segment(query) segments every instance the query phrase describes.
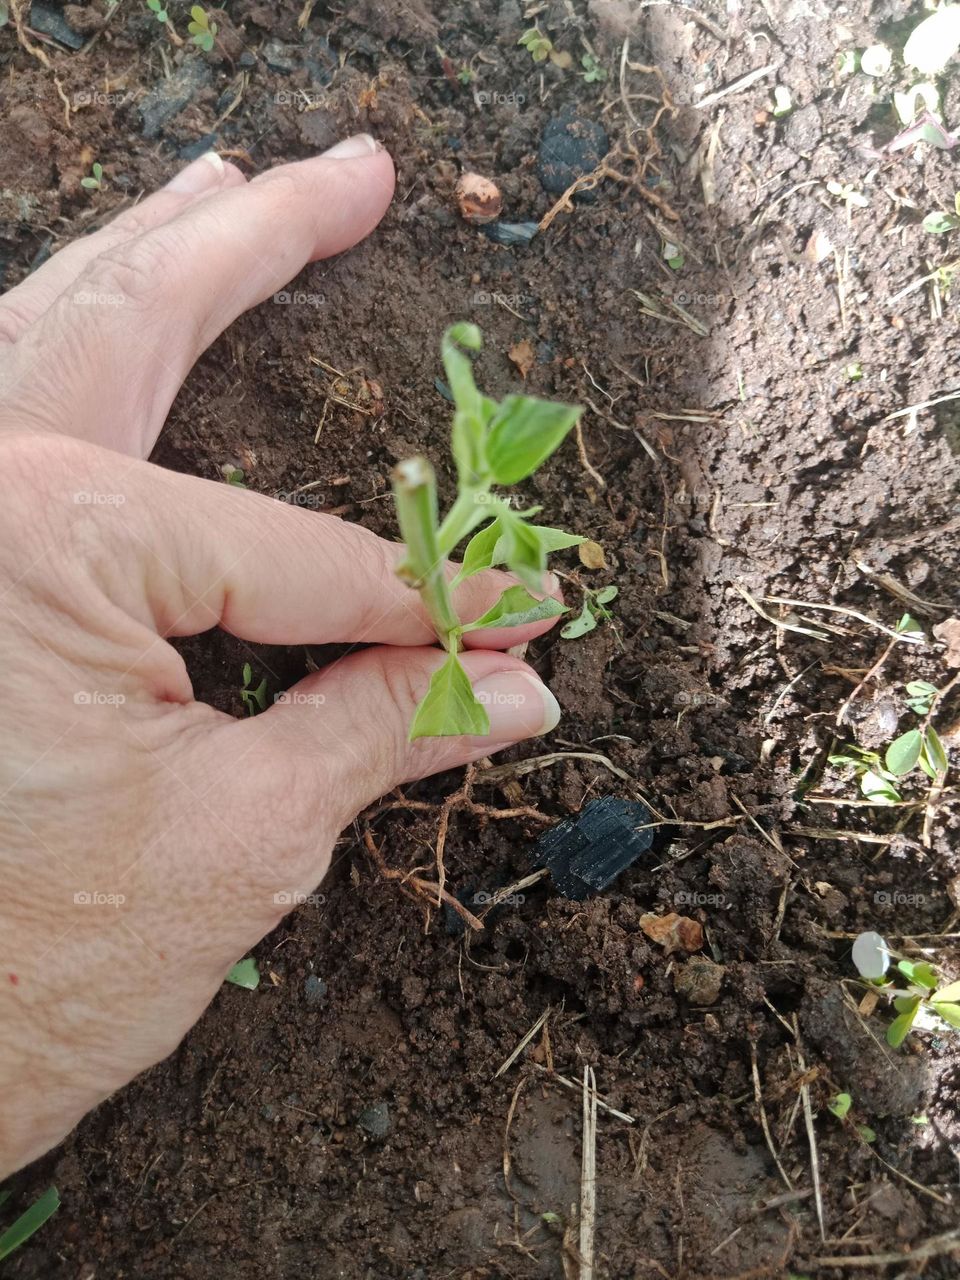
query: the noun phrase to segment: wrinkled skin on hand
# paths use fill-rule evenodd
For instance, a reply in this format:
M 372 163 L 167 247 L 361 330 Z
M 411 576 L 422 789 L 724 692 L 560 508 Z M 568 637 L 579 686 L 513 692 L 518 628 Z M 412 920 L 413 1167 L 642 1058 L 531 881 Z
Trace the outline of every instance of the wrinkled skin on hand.
M 184 376 L 201 353 L 237 315 L 279 290 L 306 262 L 344 251 L 371 232 L 390 204 L 395 174 L 388 153 L 361 136 L 309 161 L 282 166 L 248 182 L 237 169 L 205 156 L 98 232 L 67 246 L 0 302 L 0 630 L 6 731 L 0 749 L 0 859 L 4 889 L 0 957 L 0 1178 L 53 1146 L 101 1099 L 171 1052 L 213 996 L 230 966 L 280 921 L 293 895 L 310 892 L 325 874 L 336 835 L 368 803 L 400 783 L 459 765 L 554 726 L 559 708 L 530 667 L 501 651 L 546 630 L 551 623 L 490 633 L 463 660 L 491 715 L 491 738 L 406 740 L 413 711 L 442 657 L 415 594 L 393 575 L 400 548 L 353 525 L 229 486 L 166 471 L 145 462 Z M 241 722 L 195 700 L 183 661 L 167 637 L 193 635 L 216 625 L 248 641 L 278 644 L 362 643 L 367 646 L 302 681 L 264 714 Z M 468 580 L 454 597 L 462 617 L 472 620 L 492 605 L 511 578 L 493 571 Z

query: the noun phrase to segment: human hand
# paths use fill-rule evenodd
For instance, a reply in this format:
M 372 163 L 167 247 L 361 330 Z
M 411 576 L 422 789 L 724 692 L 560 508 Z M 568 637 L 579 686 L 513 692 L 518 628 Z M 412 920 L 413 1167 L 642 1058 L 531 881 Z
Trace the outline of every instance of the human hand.
M 529 666 L 499 651 L 545 631 L 550 623 L 491 633 L 463 661 L 477 691 L 488 694 L 491 737 L 406 740 L 414 708 L 442 657 L 415 593 L 393 576 L 401 548 L 356 526 L 229 486 L 173 473 L 145 462 L 183 378 L 204 348 L 241 312 L 273 294 L 307 262 L 349 248 L 377 225 L 393 195 L 393 166 L 386 152 L 360 137 L 310 161 L 279 167 L 248 183 L 234 167 L 201 157 L 163 189 L 95 234 L 70 245 L 0 302 L 0 645 L 7 677 L 0 770 L 0 859 L 4 897 L 0 973 L 0 1177 L 45 1152 L 104 1097 L 171 1052 L 217 990 L 231 964 L 279 922 L 292 895 L 311 891 L 324 875 L 337 834 L 369 802 L 403 782 L 454 767 L 555 726 L 558 706 Z M 165 637 L 195 634 L 217 625 L 245 640 L 275 644 L 370 643 L 302 682 L 262 715 L 239 722 L 194 699 L 183 661 Z M 493 604 L 509 578 L 493 571 L 470 579 L 455 594 L 461 617 L 474 618 Z M 76 305 L 76 296 L 123 298 L 123 306 Z

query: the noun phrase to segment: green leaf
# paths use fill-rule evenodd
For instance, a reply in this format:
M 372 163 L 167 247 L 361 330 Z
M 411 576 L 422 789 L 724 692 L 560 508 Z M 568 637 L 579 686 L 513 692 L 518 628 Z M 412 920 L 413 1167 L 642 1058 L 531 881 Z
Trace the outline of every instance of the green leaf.
M 849 1111 L 852 1104 L 852 1096 L 848 1093 L 838 1093 L 827 1105 L 830 1112 L 839 1119 L 843 1119 Z
M 938 773 L 945 773 L 949 767 L 949 760 L 945 749 L 938 735 L 932 726 L 928 726 L 925 732 L 923 743 L 923 752 L 931 767 Z
M 250 663 L 244 663 L 242 670 L 242 678 L 244 687 L 248 686 L 252 679 L 252 669 Z
M 889 71 L 892 61 L 891 51 L 884 45 L 876 44 L 865 49 L 861 55 L 860 66 L 863 73 L 873 77 L 879 77 L 884 75 Z
M 896 625 L 895 629 L 898 633 L 912 635 L 923 636 L 924 634 L 921 624 L 914 619 L 909 613 L 904 613 Z
M 512 486 L 530 475 L 557 449 L 583 412 L 581 408 L 520 396 L 507 396 L 501 403 L 498 411 L 490 425 L 487 441 L 487 460 L 494 482 Z
M 614 600 L 619 595 L 619 589 L 615 586 L 611 585 L 601 589 L 594 595 L 595 604 L 604 605 Z
M 503 561 L 495 561 L 495 553 L 502 536 L 502 525 L 499 516 L 472 537 L 465 548 L 462 565 L 450 586 L 454 586 L 473 575 Z
M 954 1003 L 960 1000 L 960 981 L 955 981 L 948 984 L 935 993 L 933 999 L 937 1002 L 941 1002 Z
M 206 12 L 201 5 L 192 5 L 190 11 L 192 19 L 201 27 L 206 27 L 208 21 Z
M 954 213 L 947 213 L 939 211 L 935 211 L 926 215 L 922 221 L 922 227 L 925 232 L 936 235 L 945 234 L 960 227 L 960 218 Z
M 914 962 L 907 960 L 899 960 L 896 968 L 911 981 L 932 990 L 935 988 L 939 979 L 936 970 L 927 962 Z M 911 1000 L 915 997 L 904 997 L 904 999 Z
M 527 587 L 534 591 L 541 591 L 544 571 L 546 567 L 546 549 L 536 526 L 529 525 L 506 511 L 500 516 L 504 531 L 501 541 L 503 545 L 503 560 L 511 571 L 516 574 Z M 499 555 L 500 547 L 499 542 L 494 559 Z
M 0 1260 L 4 1259 L 33 1235 L 52 1215 L 60 1205 L 59 1193 L 55 1186 L 50 1186 L 0 1237 Z
M 942 1003 L 938 1000 L 933 1002 L 932 1006 L 934 1011 L 953 1028 L 960 1028 L 960 1004 L 954 1003 Z
M 885 756 L 885 768 L 896 777 L 901 777 L 911 772 L 918 762 L 923 744 L 923 739 L 919 730 L 914 729 L 908 731 L 893 741 L 887 749 Z
M 877 1139 L 877 1135 L 875 1130 L 866 1124 L 856 1126 L 858 1133 L 864 1142 L 869 1143 L 874 1143 Z
M 869 799 L 877 804 L 888 805 L 898 803 L 901 798 L 896 789 L 885 779 L 871 770 L 867 770 L 862 776 L 860 782 L 862 793 Z
M 919 1008 L 919 1000 L 913 1000 L 910 1009 L 899 1014 L 889 1026 L 886 1035 L 887 1042 L 892 1048 L 900 1047 L 910 1030 Z
M 506 589 L 492 608 L 475 621 L 464 625 L 461 629 L 462 633 L 496 627 L 516 627 L 558 616 L 569 610 L 552 596 L 537 601 L 522 585 Z
M 489 717 L 483 705 L 477 700 L 465 671 L 455 654 L 450 654 L 444 664 L 433 673 L 427 693 L 416 709 L 409 735 L 410 741 L 429 736 L 486 735 L 490 729 Z
M 249 956 L 236 963 L 226 975 L 225 981 L 249 990 L 255 990 L 259 986 L 260 976 L 258 965 L 255 957 Z
M 588 597 L 585 601 L 579 616 L 565 625 L 561 630 L 561 637 L 565 639 L 575 639 L 596 629 L 597 622 Z

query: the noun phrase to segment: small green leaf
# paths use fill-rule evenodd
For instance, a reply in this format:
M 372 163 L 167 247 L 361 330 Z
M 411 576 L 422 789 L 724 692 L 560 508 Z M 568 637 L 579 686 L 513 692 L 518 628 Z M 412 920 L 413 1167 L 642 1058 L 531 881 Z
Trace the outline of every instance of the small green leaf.
M 875 1130 L 866 1124 L 856 1125 L 858 1133 L 863 1141 L 867 1143 L 874 1143 L 877 1139 L 877 1135 Z
M 490 729 L 489 717 L 483 705 L 477 700 L 465 671 L 455 654 L 450 654 L 444 664 L 433 673 L 427 693 L 416 709 L 409 735 L 409 741 L 430 736 L 487 735 Z
M 896 777 L 901 777 L 911 772 L 918 762 L 923 744 L 923 738 L 919 730 L 913 729 L 900 736 L 891 743 L 887 749 L 885 756 L 885 768 Z
M 255 957 L 248 956 L 233 966 L 226 976 L 225 981 L 249 990 L 255 990 L 259 986 L 260 976 L 258 965 Z
M 900 619 L 896 625 L 895 630 L 901 634 L 913 635 L 922 637 L 924 634 L 921 624 L 914 619 L 909 613 L 905 613 Z
M 933 769 L 938 773 L 945 773 L 949 767 L 949 760 L 945 749 L 938 735 L 931 725 L 925 731 L 923 742 L 923 753 Z
M 463 322 L 448 327 L 441 340 L 441 355 L 452 395 L 458 408 L 475 419 L 480 420 L 480 395 L 474 380 L 471 361 L 460 349 L 461 347 L 471 351 L 480 351 L 482 344 L 482 334 L 476 325 Z
M 456 585 L 473 575 L 500 562 L 495 560 L 495 552 L 501 539 L 502 531 L 502 523 L 498 517 L 472 537 L 465 549 L 461 568 L 450 586 Z
M 510 570 L 517 575 L 524 584 L 533 591 L 541 591 L 546 562 L 546 551 L 537 526 L 532 526 L 504 511 L 501 517 L 504 530 L 502 539 L 504 560 Z M 499 554 L 500 542 L 494 555 Z
M 244 687 L 248 686 L 252 679 L 252 669 L 250 663 L 244 663 L 242 670 L 242 678 Z
M 871 770 L 867 770 L 860 779 L 861 790 L 863 794 L 875 804 L 889 805 L 898 803 L 901 798 L 896 789 L 884 778 Z
M 594 596 L 595 603 L 601 605 L 605 605 L 615 599 L 620 592 L 616 586 L 611 585 L 601 589 Z
M 960 1000 L 960 981 L 954 981 L 941 988 L 933 997 L 934 1001 L 939 1002 L 954 1003 Z
M 848 1093 L 838 1093 L 827 1105 L 830 1112 L 839 1119 L 843 1119 L 849 1111 L 852 1104 L 852 1096 Z
M 31 1237 L 52 1215 L 60 1205 L 59 1193 L 55 1186 L 50 1186 L 0 1237 L 0 1260 L 4 1259 Z
M 900 1047 L 910 1030 L 919 1008 L 919 1000 L 913 999 L 909 1009 L 899 1013 L 898 1017 L 889 1025 L 886 1036 L 887 1043 L 892 1047 Z
M 528 477 L 557 449 L 583 412 L 580 408 L 528 397 L 512 395 L 505 397 L 491 423 L 487 440 L 487 460 L 493 480 L 498 484 L 513 485 Z
M 926 215 L 922 221 L 922 229 L 929 234 L 945 234 L 960 227 L 960 218 L 957 214 L 938 211 L 934 211 Z
M 956 1028 L 960 1028 L 960 1004 L 945 1002 L 943 1003 L 936 999 L 932 1004 L 933 1010 L 945 1021 L 952 1027 Z
M 579 616 L 566 624 L 561 630 L 561 638 L 566 639 L 575 639 L 596 629 L 597 623 L 588 598 L 585 602 Z
M 480 629 L 499 627 L 516 627 L 558 616 L 569 610 L 552 596 L 537 601 L 522 585 L 506 589 L 494 606 L 474 622 L 466 624 L 460 629 L 464 633 Z

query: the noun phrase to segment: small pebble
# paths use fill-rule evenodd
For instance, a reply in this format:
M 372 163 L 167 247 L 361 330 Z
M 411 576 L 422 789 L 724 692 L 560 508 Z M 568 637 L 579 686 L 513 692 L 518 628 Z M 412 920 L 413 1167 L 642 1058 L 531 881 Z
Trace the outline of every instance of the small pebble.
M 316 974 L 309 974 L 305 980 L 304 985 L 304 994 L 306 999 L 309 1004 L 316 1004 L 323 1000 L 327 993 L 328 988 L 325 982 Z
M 389 1105 L 386 1101 L 380 1101 L 366 1106 L 359 1116 L 357 1123 L 371 1138 L 380 1139 L 385 1137 L 390 1130 L 391 1124 Z
M 693 1005 L 706 1006 L 714 1004 L 719 997 L 725 972 L 724 968 L 705 956 L 694 956 L 684 964 L 678 965 L 674 973 L 674 986 L 677 993 Z
M 544 189 L 549 192 L 561 194 L 583 175 L 591 173 L 597 168 L 608 150 L 608 136 L 600 124 L 582 118 L 567 110 L 549 120 L 544 128 L 538 155 L 538 176 Z M 586 190 L 577 193 L 577 198 L 587 204 L 596 198 L 596 191 Z
M 464 173 L 456 183 L 455 193 L 459 209 L 463 218 L 471 223 L 482 224 L 492 222 L 498 218 L 502 208 L 502 197 L 499 189 L 493 181 L 475 173 Z

